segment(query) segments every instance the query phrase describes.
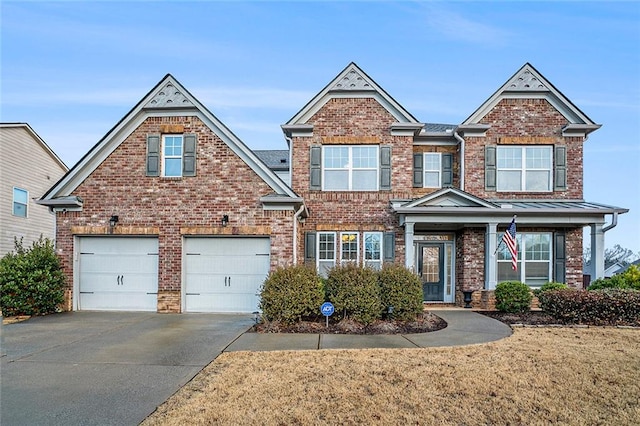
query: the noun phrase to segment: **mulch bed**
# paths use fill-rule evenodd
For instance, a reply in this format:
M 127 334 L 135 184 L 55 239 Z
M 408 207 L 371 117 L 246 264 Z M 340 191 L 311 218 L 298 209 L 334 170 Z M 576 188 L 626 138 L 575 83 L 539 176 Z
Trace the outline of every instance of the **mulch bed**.
M 479 313 L 495 319 L 509 325 L 519 324 L 532 326 L 545 325 L 577 325 L 576 322 L 559 319 L 553 317 L 541 311 L 533 311 L 522 313 L 510 313 L 495 311 L 484 311 Z M 584 323 L 579 325 L 602 326 L 612 326 L 635 327 L 640 327 L 640 319 L 635 322 L 628 322 L 620 321 L 609 323 Z
M 350 319 L 344 319 L 338 322 L 329 322 L 329 328 L 327 328 L 324 317 L 315 321 L 302 321 L 291 325 L 287 325 L 277 321 L 264 321 L 255 325 L 252 330 L 261 333 L 309 333 L 316 334 L 320 333 L 327 334 L 355 334 L 360 335 L 401 334 L 422 333 L 436 331 L 444 328 L 448 325 L 444 320 L 429 312 L 424 312 L 421 316 L 414 321 L 407 321 L 379 320 L 367 325 L 358 322 Z

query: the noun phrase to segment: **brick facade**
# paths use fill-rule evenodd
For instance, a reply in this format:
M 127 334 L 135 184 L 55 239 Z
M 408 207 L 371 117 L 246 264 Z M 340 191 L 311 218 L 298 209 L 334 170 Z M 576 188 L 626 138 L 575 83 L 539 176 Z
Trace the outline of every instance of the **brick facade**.
M 259 201 L 260 196 L 269 194 L 274 191 L 210 129 L 197 117 L 149 117 L 119 145 L 73 193 L 84 200 L 83 212 L 57 213 L 57 248 L 67 279 L 67 285 L 71 288 L 73 284 L 73 236 L 107 234 L 109 217 L 114 214 L 120 217 L 114 232 L 124 235 L 157 235 L 159 240 L 159 253 L 158 306 L 160 311 L 179 311 L 182 280 L 182 254 L 183 236 L 192 234 L 268 235 L 272 240 L 271 267 L 290 264 L 292 260 L 293 211 L 265 211 Z M 146 139 L 148 134 L 159 134 L 178 125 L 183 132 L 197 134 L 196 177 L 171 178 L 146 176 Z M 229 215 L 229 224 L 224 229 L 220 223 L 223 214 Z

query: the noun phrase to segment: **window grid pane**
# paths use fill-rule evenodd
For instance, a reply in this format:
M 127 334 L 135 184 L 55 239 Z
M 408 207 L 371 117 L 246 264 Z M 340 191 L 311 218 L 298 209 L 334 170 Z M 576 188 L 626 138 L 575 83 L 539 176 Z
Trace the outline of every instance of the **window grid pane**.
M 357 262 L 358 258 L 358 234 L 349 232 L 350 233 L 341 233 L 341 262 Z
M 163 176 L 172 177 L 177 177 L 182 176 L 182 165 L 183 143 L 183 137 L 181 136 L 163 136 L 163 143 Z
M 378 150 L 378 146 L 323 146 L 323 189 L 335 191 L 376 191 L 378 188 L 378 165 L 379 159 Z
M 20 217 L 27 217 L 28 191 L 17 188 L 13 188 L 13 215 Z
M 546 192 L 551 191 L 552 186 L 552 147 L 548 146 L 510 147 L 499 146 L 497 149 L 497 191 L 533 191 Z
M 505 244 L 500 244 L 501 233 L 498 234 L 498 242 L 500 246 L 497 255 L 497 278 L 498 282 L 509 281 L 515 280 L 524 282 L 530 286 L 539 286 L 547 282 L 551 279 L 551 258 L 552 254 L 551 239 L 551 233 L 521 233 L 517 234 L 516 238 L 518 246 L 518 267 L 517 271 L 513 271 L 511 267 L 511 258 Z
M 332 233 L 319 233 L 319 244 L 318 255 L 320 260 L 335 260 L 335 235 Z

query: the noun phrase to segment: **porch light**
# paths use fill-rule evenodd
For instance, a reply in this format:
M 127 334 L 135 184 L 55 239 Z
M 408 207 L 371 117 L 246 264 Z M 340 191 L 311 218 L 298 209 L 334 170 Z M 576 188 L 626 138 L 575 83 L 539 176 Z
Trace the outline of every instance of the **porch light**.
M 119 220 L 119 216 L 117 215 L 112 215 L 109 220 L 110 227 L 115 227 Z
M 229 221 L 229 216 L 227 215 L 223 215 L 221 220 L 221 224 L 224 228 L 225 227 L 228 225 Z

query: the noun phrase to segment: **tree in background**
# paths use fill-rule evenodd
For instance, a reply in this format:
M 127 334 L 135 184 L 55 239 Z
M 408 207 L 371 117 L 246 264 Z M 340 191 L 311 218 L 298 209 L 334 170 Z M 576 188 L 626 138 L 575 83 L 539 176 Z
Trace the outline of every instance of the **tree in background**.
M 613 248 L 605 249 L 604 258 L 606 268 L 616 263 L 620 263 L 624 267 L 628 266 L 632 263 L 640 258 L 640 252 L 635 253 L 630 249 L 621 247 L 618 243 Z M 583 254 L 583 262 L 585 266 L 590 264 L 591 248 L 586 248 Z

